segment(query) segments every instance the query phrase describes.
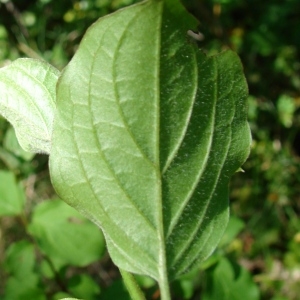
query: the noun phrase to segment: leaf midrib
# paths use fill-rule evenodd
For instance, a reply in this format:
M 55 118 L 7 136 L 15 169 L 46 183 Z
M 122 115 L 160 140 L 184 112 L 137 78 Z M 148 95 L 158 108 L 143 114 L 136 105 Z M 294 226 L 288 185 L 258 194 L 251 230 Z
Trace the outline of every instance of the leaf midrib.
M 162 293 L 166 292 L 166 289 L 169 284 L 168 279 L 167 261 L 166 254 L 166 242 L 164 234 L 164 225 L 162 187 L 162 176 L 160 162 L 160 128 L 161 124 L 160 115 L 161 98 L 160 100 L 161 90 L 160 77 L 161 69 L 160 71 L 161 50 L 161 46 L 162 24 L 164 4 L 161 2 L 156 4 L 160 6 L 160 10 L 159 31 L 157 49 L 157 71 L 156 76 L 157 80 L 156 85 L 156 105 L 157 109 L 156 114 L 156 129 L 157 127 L 156 136 L 156 156 L 157 168 L 156 170 L 157 174 L 157 178 L 159 178 L 158 189 L 158 218 L 159 244 L 160 242 L 159 251 L 159 259 L 158 270 L 159 278 L 158 280 Z M 163 293 L 161 297 L 164 297 Z

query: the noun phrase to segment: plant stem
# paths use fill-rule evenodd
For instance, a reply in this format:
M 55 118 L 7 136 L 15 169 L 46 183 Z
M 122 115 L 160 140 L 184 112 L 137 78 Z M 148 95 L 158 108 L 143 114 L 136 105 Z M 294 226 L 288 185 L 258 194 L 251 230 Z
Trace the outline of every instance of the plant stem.
M 171 297 L 169 284 L 168 279 L 167 281 L 164 277 L 164 279 L 159 281 L 160 294 L 161 298 L 159 299 L 164 300 L 171 300 Z
M 132 274 L 121 269 L 119 269 L 125 285 L 129 293 L 132 300 L 146 300 L 145 296 L 144 295 Z

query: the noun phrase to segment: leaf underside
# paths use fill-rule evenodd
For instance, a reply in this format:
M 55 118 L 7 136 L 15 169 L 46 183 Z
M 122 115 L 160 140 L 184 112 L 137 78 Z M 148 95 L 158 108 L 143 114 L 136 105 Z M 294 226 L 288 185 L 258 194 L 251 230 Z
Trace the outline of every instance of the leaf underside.
M 228 220 L 228 187 L 229 179 L 245 160 L 249 153 L 250 133 L 246 118 L 246 104 L 247 88 L 239 59 L 233 52 L 227 51 L 212 57 L 207 57 L 192 44 L 186 34 L 187 30 L 196 28 L 197 22 L 188 15 L 177 1 L 161 1 L 153 0 L 144 2 L 119 11 L 96 22 L 87 32 L 76 54 L 59 79 L 57 93 L 57 105 L 50 158 L 50 169 L 53 183 L 60 196 L 102 228 L 113 260 L 121 268 L 131 272 L 148 275 L 160 281 L 165 273 L 171 279 L 176 278 L 194 265 L 206 259 L 215 248 L 222 235 Z
M 50 154 L 53 121 L 55 106 L 55 101 L 56 85 L 59 75 L 59 71 L 46 62 L 34 59 L 28 59 L 20 58 L 4 68 L 0 69 L 0 114 L 4 116 L 14 127 L 19 142 L 23 149 L 29 152 Z

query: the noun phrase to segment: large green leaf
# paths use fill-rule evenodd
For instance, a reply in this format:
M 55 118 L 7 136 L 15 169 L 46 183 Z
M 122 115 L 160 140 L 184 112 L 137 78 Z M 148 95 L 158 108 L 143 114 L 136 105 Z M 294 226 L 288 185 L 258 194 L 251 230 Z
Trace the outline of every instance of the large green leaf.
M 250 133 L 246 118 L 246 104 L 247 88 L 239 58 L 230 50 L 212 57 L 206 57 L 187 37 L 187 30 L 197 27 L 195 20 L 185 12 L 179 2 L 150 0 L 119 11 L 96 22 L 87 32 L 76 54 L 64 71 L 58 83 L 57 106 L 50 159 L 50 167 L 53 184 L 62 198 L 92 220 L 103 229 L 111 257 L 118 266 L 128 271 L 151 276 L 160 282 L 162 287 L 168 279 L 174 279 L 198 262 L 205 260 L 215 248 L 222 235 L 228 220 L 228 181 L 248 156 L 250 145 Z
M 45 62 L 33 59 L 19 59 L 0 70 L 0 114 L 4 116 L 14 126 L 20 145 L 27 151 L 37 153 L 50 153 L 53 119 L 55 108 L 55 97 L 56 85 L 59 75 L 59 71 Z

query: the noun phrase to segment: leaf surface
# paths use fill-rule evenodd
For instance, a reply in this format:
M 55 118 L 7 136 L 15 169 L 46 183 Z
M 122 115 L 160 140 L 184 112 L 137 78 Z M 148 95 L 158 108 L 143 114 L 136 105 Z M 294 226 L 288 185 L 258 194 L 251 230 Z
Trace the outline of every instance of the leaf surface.
M 230 50 L 212 57 L 207 57 L 187 38 L 187 30 L 196 28 L 196 22 L 177 1 L 163 1 L 151 0 L 135 5 L 103 18 L 90 27 L 73 59 L 65 69 L 58 83 L 57 107 L 50 160 L 50 167 L 53 184 L 60 196 L 103 229 L 111 257 L 119 267 L 130 272 L 151 276 L 163 285 L 166 280 L 176 278 L 197 263 L 206 259 L 215 248 L 222 235 L 228 220 L 228 184 L 230 178 L 248 156 L 251 138 L 246 118 L 247 113 L 246 104 L 247 88 L 239 58 Z
M 55 101 L 56 85 L 59 75 L 59 71 L 46 62 L 34 59 L 26 59 L 20 58 L 9 65 L 0 69 L 0 113 L 14 126 L 18 140 L 24 150 L 35 153 L 50 153 L 53 119 L 55 108 Z

